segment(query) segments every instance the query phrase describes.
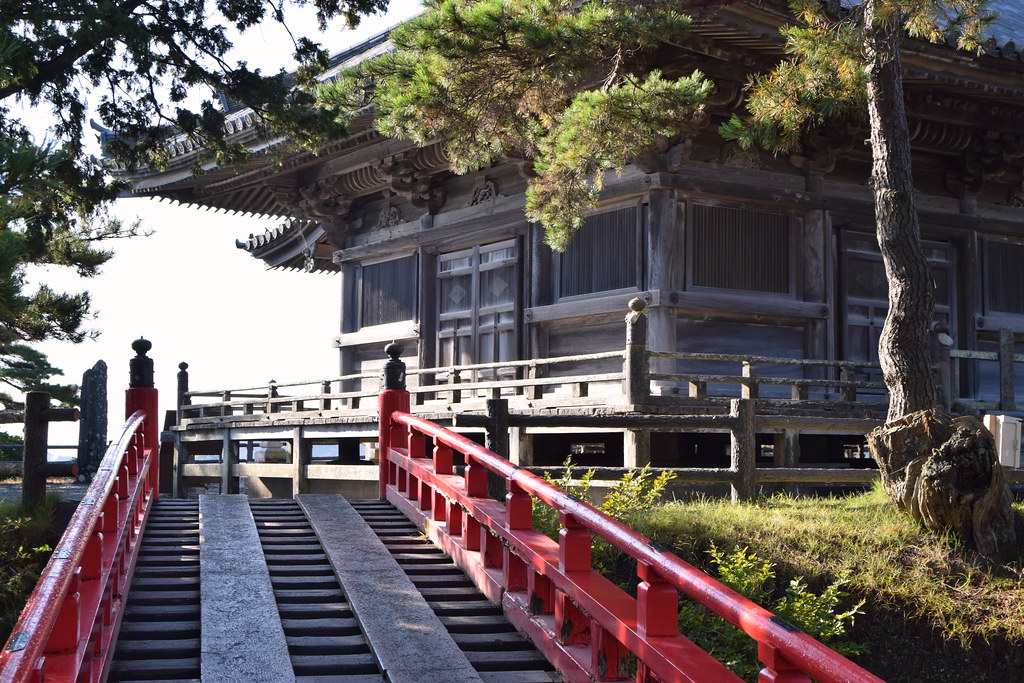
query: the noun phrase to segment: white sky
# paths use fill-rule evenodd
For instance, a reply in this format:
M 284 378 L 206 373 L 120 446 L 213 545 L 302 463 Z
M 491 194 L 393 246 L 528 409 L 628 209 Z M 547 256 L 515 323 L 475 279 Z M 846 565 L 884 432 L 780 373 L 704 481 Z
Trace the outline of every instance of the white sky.
M 261 262 L 235 247 L 235 241 L 277 225 L 273 219 L 239 217 L 148 199 L 127 199 L 116 202 L 112 213 L 129 221 L 138 216 L 152 236 L 112 242 L 115 255 L 97 278 L 81 279 L 65 269 L 51 269 L 41 278 L 56 288 L 91 291 L 96 318 L 87 327 L 101 331 L 99 339 L 78 344 L 47 342 L 38 346 L 65 375 L 54 380 L 80 384 L 82 373 L 101 358 L 108 365 L 109 439 L 122 422 L 132 341 L 142 335 L 151 341 L 161 411 L 173 408 L 178 362 L 188 361 L 192 390 L 253 386 L 274 379 L 282 382 L 314 380 L 338 376 L 338 355 L 331 342 L 339 329 L 340 281 L 338 275 L 266 270 Z M 235 58 L 270 71 L 292 68 L 291 47 L 283 33 L 257 27 L 237 41 Z M 365 18 L 357 31 L 331 30 L 321 40 L 332 52 L 339 51 L 403 20 L 419 10 L 419 0 L 393 0 L 387 16 Z M 77 444 L 77 426 L 53 422 L 50 429 L 50 444 Z

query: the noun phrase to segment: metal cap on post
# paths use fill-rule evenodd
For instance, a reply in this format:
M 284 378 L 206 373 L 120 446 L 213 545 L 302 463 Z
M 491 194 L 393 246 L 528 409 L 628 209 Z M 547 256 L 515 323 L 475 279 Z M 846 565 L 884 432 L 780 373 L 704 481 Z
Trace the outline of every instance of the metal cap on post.
M 152 343 L 141 337 L 132 343 L 131 348 L 135 351 L 137 355 L 129 361 L 130 377 L 129 388 L 154 388 L 154 369 L 153 360 L 145 355 L 152 347 Z
M 394 342 L 385 346 L 384 351 L 389 356 L 389 360 L 385 363 L 383 371 L 383 388 L 386 390 L 406 390 L 406 364 L 399 357 L 404 350 L 402 346 Z

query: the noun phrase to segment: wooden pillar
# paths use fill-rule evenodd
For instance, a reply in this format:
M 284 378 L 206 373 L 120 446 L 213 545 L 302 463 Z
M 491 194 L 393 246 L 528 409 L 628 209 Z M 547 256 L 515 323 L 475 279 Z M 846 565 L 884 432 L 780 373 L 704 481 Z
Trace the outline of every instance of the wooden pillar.
M 999 346 L 998 350 L 999 364 L 999 378 L 1000 411 L 1016 411 L 1014 368 L 1014 336 L 1011 329 L 999 329 Z
M 524 427 L 510 427 L 510 439 L 512 439 L 513 448 L 518 448 L 518 452 L 513 451 L 513 463 L 523 467 L 531 466 L 535 464 L 535 460 L 534 435 L 527 433 Z
M 665 300 L 670 292 L 681 289 L 682 272 L 680 256 L 683 252 L 679 204 L 675 192 L 667 190 L 652 190 L 649 194 L 646 261 L 647 265 L 646 281 L 648 290 L 663 293 L 661 300 Z M 675 352 L 678 346 L 675 308 L 657 305 L 648 310 L 647 346 L 650 351 Z M 675 362 L 671 359 L 651 359 L 650 371 L 668 374 L 675 372 Z
M 643 404 L 650 394 L 649 370 L 647 352 L 647 317 L 645 313 L 646 303 L 637 297 L 629 301 L 631 311 L 626 317 L 626 345 L 623 370 L 624 374 L 623 389 L 628 405 Z
M 419 269 L 417 318 L 418 324 L 417 362 L 419 368 L 429 368 L 436 366 L 437 352 L 437 321 L 436 317 L 437 269 L 437 257 L 421 247 L 418 252 Z M 424 377 L 419 375 L 416 381 L 417 385 L 430 384 L 435 383 L 434 375 Z M 429 218 L 429 225 L 432 225 L 433 217 L 427 214 L 421 218 L 421 226 L 426 225 L 425 219 Z M 416 393 L 416 401 L 422 401 L 423 394 Z
M 301 426 L 293 429 L 292 450 L 292 493 L 293 499 L 296 495 L 308 492 L 307 468 L 307 463 L 309 462 L 308 445 L 303 435 Z
M 38 504 L 46 496 L 46 463 L 48 443 L 48 422 L 44 413 L 49 409 L 50 397 L 49 392 L 33 391 L 25 394 L 23 465 L 22 496 L 22 505 L 28 507 Z
M 624 459 L 623 466 L 626 468 L 637 468 L 649 464 L 651 460 L 651 429 L 630 429 L 624 431 Z
M 799 466 L 800 453 L 799 430 L 787 429 L 774 435 L 774 466 L 780 468 L 793 468 Z M 788 483 L 783 486 L 783 490 L 790 495 L 795 495 L 797 488 L 796 484 Z
M 509 459 L 508 403 L 507 399 L 488 399 L 486 403 L 487 415 L 489 419 L 486 430 L 485 447 L 502 458 Z M 504 500 L 506 495 L 506 483 L 504 479 L 495 473 L 488 471 L 488 494 L 496 500 Z
M 229 493 L 236 493 L 238 489 L 237 477 L 233 476 L 238 462 L 237 453 L 232 446 L 230 429 L 225 429 L 222 439 L 221 466 L 221 472 L 220 493 L 224 494 Z
M 828 215 L 826 211 L 814 209 L 803 214 L 800 244 L 800 256 L 803 299 L 809 302 L 821 302 L 823 313 L 828 314 L 830 310 L 827 304 L 831 299 L 830 263 L 828 259 L 830 235 Z M 807 358 L 830 359 L 830 340 L 832 327 L 828 317 L 817 319 L 808 319 L 805 328 L 805 354 Z M 809 175 L 805 181 L 808 192 L 821 193 L 822 179 L 821 175 Z M 819 378 L 824 376 L 825 370 L 822 366 L 812 366 L 805 369 L 805 377 Z
M 187 459 L 184 442 L 182 440 L 180 431 L 174 431 L 174 444 L 173 467 L 172 489 L 171 496 L 178 499 L 184 495 L 184 487 L 182 473 L 182 468 Z
M 756 443 L 755 420 L 755 403 L 748 399 L 732 399 L 730 403 L 730 415 L 735 421 L 732 431 L 730 443 L 730 469 L 735 473 L 731 489 L 732 502 L 750 501 L 756 494 Z

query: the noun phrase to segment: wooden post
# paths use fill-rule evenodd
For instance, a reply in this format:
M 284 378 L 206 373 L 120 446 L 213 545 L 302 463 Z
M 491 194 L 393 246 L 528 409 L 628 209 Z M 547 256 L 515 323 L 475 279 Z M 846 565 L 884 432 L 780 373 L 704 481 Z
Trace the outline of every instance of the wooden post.
M 48 421 L 44 416 L 45 411 L 49 408 L 50 396 L 48 392 L 33 391 L 25 394 L 22 499 L 23 506 L 28 507 L 36 505 L 46 496 L 46 463 L 48 443 Z
M 856 401 L 856 388 L 851 386 L 844 385 L 839 388 L 840 400 L 847 402 L 852 402 Z M 843 365 L 840 369 L 840 380 L 844 382 L 852 382 L 855 378 L 855 373 L 853 368 L 847 365 Z
M 328 395 L 331 393 L 331 383 L 328 379 L 321 382 L 321 394 Z M 328 398 L 322 398 L 320 402 L 320 409 L 326 411 L 331 409 L 332 401 Z
M 450 384 L 457 385 L 461 383 L 461 371 L 457 368 L 452 368 L 450 375 Z M 461 390 L 453 389 L 450 393 L 450 402 L 454 404 L 461 403 L 462 395 Z
M 266 413 L 274 413 L 280 411 L 280 405 L 273 400 L 279 398 L 279 395 L 276 380 L 270 379 L 268 390 Z
M 507 399 L 487 399 L 486 404 L 488 423 L 486 428 L 485 447 L 506 460 L 509 460 L 509 415 Z M 488 471 L 488 495 L 496 500 L 504 500 L 506 496 L 506 483 L 504 479 L 495 473 Z
M 651 429 L 629 429 L 624 431 L 624 454 L 623 467 L 628 468 L 638 468 L 650 463 L 651 459 L 650 448 L 651 440 Z
M 756 456 L 755 403 L 749 399 L 731 399 L 730 404 L 730 416 L 736 421 L 731 429 L 730 467 L 734 477 L 731 486 L 731 498 L 734 503 L 753 499 L 756 493 Z
M 543 398 L 543 389 L 542 385 L 532 384 L 526 387 L 525 392 L 528 399 L 533 400 L 539 400 Z M 538 367 L 536 363 L 531 363 L 528 369 L 528 379 L 534 380 L 539 378 L 543 375 L 543 371 Z
M 292 450 L 292 489 L 293 499 L 296 495 L 308 492 L 307 470 L 306 465 L 308 461 L 307 456 L 307 444 L 303 436 L 302 427 L 295 427 L 293 431 Z
M 774 436 L 774 466 L 780 468 L 793 468 L 798 467 L 800 455 L 799 430 L 793 429 L 785 429 Z M 796 495 L 797 488 L 795 484 L 790 483 L 783 486 L 783 490 L 789 495 Z
M 534 436 L 526 432 L 525 428 L 521 427 L 510 427 L 510 436 L 511 462 L 522 467 L 535 465 L 534 440 Z M 511 441 L 514 437 L 515 441 Z
M 191 399 L 188 394 L 189 390 L 189 379 L 188 368 L 189 366 L 187 362 L 182 362 L 178 364 L 179 370 L 177 374 L 177 407 L 186 406 L 191 404 Z M 180 424 L 180 414 L 178 417 Z
M 1000 411 L 1016 411 L 1014 377 L 1014 337 L 1011 329 L 999 329 L 999 347 L 998 351 L 1000 404 Z
M 650 386 L 647 347 L 647 318 L 645 313 L 646 305 L 644 301 L 638 298 L 634 298 L 629 301 L 630 312 L 626 317 L 626 343 L 623 372 L 623 391 L 626 396 L 626 404 L 633 405 L 645 403 L 650 393 Z
M 224 494 L 237 492 L 237 484 L 232 475 L 232 469 L 238 460 L 236 451 L 232 448 L 231 441 L 231 429 L 225 429 L 222 439 L 220 493 Z
M 757 368 L 756 364 L 750 361 L 743 361 L 742 368 L 742 376 L 745 380 L 741 387 L 741 397 L 745 399 L 754 399 L 758 398 L 758 394 L 759 388 L 757 382 Z

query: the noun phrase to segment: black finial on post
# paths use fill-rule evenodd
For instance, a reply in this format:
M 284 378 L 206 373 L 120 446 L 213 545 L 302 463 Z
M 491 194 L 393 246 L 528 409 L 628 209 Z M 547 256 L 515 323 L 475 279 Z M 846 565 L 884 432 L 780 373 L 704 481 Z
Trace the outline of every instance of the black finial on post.
M 145 355 L 152 347 L 152 342 L 140 337 L 132 343 L 131 347 L 137 354 L 134 358 L 130 359 L 130 375 L 129 388 L 154 388 L 154 369 L 153 360 Z
M 394 342 L 385 346 L 384 351 L 389 356 L 389 360 L 385 363 L 383 371 L 383 381 L 384 389 L 393 390 L 406 390 L 406 364 L 399 357 L 404 350 L 402 346 Z
M 189 366 L 187 362 L 183 362 L 179 363 L 179 371 L 177 374 L 177 403 L 179 406 L 190 405 L 190 397 L 187 396 L 189 389 L 189 379 L 188 368 Z

